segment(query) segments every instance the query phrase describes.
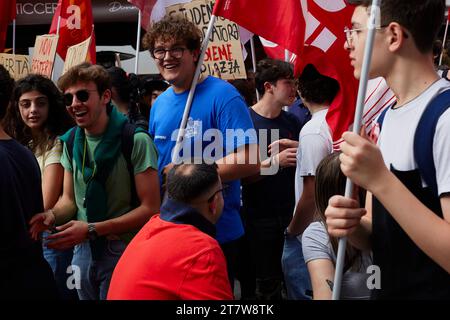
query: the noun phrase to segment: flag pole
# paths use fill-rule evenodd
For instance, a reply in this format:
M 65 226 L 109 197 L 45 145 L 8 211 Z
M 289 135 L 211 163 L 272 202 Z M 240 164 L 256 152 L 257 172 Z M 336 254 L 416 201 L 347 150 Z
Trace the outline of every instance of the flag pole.
M 13 44 L 12 48 L 13 54 L 14 56 L 16 52 L 16 19 L 14 19 L 13 22 Z
M 449 24 L 449 20 L 450 18 L 449 16 L 446 23 L 445 34 L 444 32 L 444 37 L 442 45 L 442 48 L 439 61 L 439 67 L 442 63 L 443 57 L 446 41 Z
M 216 15 L 212 15 L 202 44 L 201 51 L 197 64 L 195 72 L 186 103 L 182 119 L 178 133 L 177 138 L 176 144 L 172 156 L 172 163 L 176 164 L 179 163 L 179 155 L 182 145 L 184 137 L 184 133 L 186 128 L 189 115 L 197 83 L 200 75 L 200 71 L 203 64 L 204 59 L 210 36 L 211 36 L 216 19 Z
M 365 48 L 361 74 L 359 85 L 357 101 L 353 129 L 353 133 L 359 133 L 361 125 L 368 80 L 368 74 L 371 62 L 376 26 L 376 21 L 379 21 L 380 15 L 380 0 L 373 0 L 372 2 L 370 18 L 368 22 L 368 33 Z M 341 287 L 346 248 L 347 238 L 345 237 L 339 239 L 339 243 L 336 263 L 336 267 L 333 288 L 332 299 L 337 301 L 340 297 Z M 353 184 L 350 179 L 347 178 L 345 192 L 345 196 L 349 198 L 353 195 Z
M 141 27 L 142 13 L 140 9 L 138 9 L 138 17 L 137 34 L 136 47 L 135 66 L 134 72 L 137 76 L 138 72 L 139 60 L 140 44 L 141 32 Z
M 57 36 L 59 36 L 61 21 L 61 12 L 60 15 L 58 17 L 56 33 Z M 55 67 L 53 66 L 51 77 L 51 80 L 54 81 L 56 80 L 54 78 L 55 74 Z M 59 43 L 59 39 L 58 37 L 58 41 Z M 55 56 L 55 60 L 56 62 L 56 58 Z
M 253 35 L 250 39 L 251 53 L 253 67 L 253 71 L 256 76 L 256 60 L 255 49 Z M 260 96 L 258 91 L 255 87 L 257 101 L 259 102 L 260 98 Z

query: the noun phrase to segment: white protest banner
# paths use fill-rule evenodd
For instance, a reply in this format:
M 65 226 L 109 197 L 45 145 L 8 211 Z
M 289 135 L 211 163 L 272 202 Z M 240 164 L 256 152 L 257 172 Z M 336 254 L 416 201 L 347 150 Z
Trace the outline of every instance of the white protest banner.
M 210 39 L 201 71 L 203 75 L 212 75 L 226 80 L 241 79 L 246 79 L 246 73 L 241 45 L 238 25 L 228 20 L 221 17 L 217 17 Z M 204 37 L 208 27 L 214 5 L 214 1 L 208 0 L 195 0 L 188 3 L 174 5 L 166 8 L 166 12 L 171 15 L 181 14 L 194 23 L 201 30 Z
M 90 45 L 91 37 L 88 38 L 79 44 L 69 47 L 68 49 L 66 59 L 64 64 L 63 73 L 62 71 L 63 74 L 72 67 L 82 63 L 86 61 L 87 59 L 89 47 Z
M 4 66 L 15 80 L 21 79 L 30 73 L 29 58 L 27 55 L 23 55 L 5 54 L 0 53 L 0 64 Z
M 52 71 L 53 69 L 58 41 L 59 35 L 42 35 L 36 37 L 35 45 L 32 59 L 31 66 L 32 73 L 40 74 L 49 78 L 51 77 Z

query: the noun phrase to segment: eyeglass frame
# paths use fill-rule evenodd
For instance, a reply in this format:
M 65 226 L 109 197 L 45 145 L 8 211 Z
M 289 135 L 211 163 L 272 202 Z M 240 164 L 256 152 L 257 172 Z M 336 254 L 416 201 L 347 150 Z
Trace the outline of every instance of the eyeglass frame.
M 350 29 L 346 25 L 343 30 L 346 38 L 346 42 L 348 47 L 351 47 L 353 42 L 353 37 L 352 33 L 355 32 L 367 30 L 369 29 L 369 27 L 355 28 Z M 382 25 L 384 26 L 380 26 L 373 28 L 376 30 L 380 30 L 385 28 L 389 25 Z
M 190 50 L 186 47 L 177 46 L 169 49 L 161 48 L 154 48 L 154 49 L 150 51 L 151 55 L 154 59 L 160 60 L 164 60 L 165 57 L 167 52 L 169 52 L 170 56 L 176 59 L 181 59 L 184 54 L 185 49 L 186 50 Z M 161 51 L 161 53 L 164 52 L 162 56 L 158 58 L 155 54 L 155 51 Z M 174 50 L 181 50 L 179 56 L 174 55 Z
M 230 186 L 226 184 L 221 186 L 223 187 L 222 188 L 214 192 L 207 200 L 208 203 L 211 203 L 213 200 L 216 194 L 219 194 L 217 193 L 221 192 L 223 197 L 224 195 L 224 193 Z
M 83 103 L 87 102 L 89 100 L 90 96 L 90 92 L 97 92 L 97 90 L 93 89 L 81 89 L 77 91 L 74 94 L 67 92 L 63 94 L 63 101 L 66 107 L 67 108 L 72 106 L 74 96 L 76 96 L 79 101 Z M 86 100 L 82 99 L 77 95 L 82 92 L 86 92 L 87 94 L 87 98 Z M 67 103 L 66 96 L 67 98 L 70 94 L 71 97 L 70 104 Z

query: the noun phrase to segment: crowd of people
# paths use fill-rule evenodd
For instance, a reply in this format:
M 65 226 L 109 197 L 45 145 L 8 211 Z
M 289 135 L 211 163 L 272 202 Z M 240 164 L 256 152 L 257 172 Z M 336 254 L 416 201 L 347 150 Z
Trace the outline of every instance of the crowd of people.
M 258 61 L 254 81 L 229 81 L 200 75 L 182 140 L 176 139 L 200 55 L 201 31 L 191 22 L 179 16 L 167 16 L 151 25 L 143 40 L 164 80 L 151 80 L 138 85 L 139 79 L 116 67 L 107 69 L 87 62 L 71 68 L 54 83 L 45 77 L 32 74 L 14 83 L 6 69 L 0 66 L 0 183 L 1 271 L 8 275 L 0 280 L 0 298 L 12 299 L 117 300 L 140 299 L 165 300 L 236 299 L 277 300 L 332 299 L 339 238 L 348 237 L 343 270 L 341 299 L 450 299 L 450 180 L 450 148 L 445 146 L 450 137 L 450 82 L 435 67 L 433 46 L 444 19 L 445 3 L 441 0 L 382 0 L 380 24 L 376 28 L 370 77 L 384 77 L 398 99 L 378 116 L 379 134 L 376 141 L 364 134 L 344 133 L 340 152 L 333 152 L 332 136 L 326 120 L 327 110 L 340 89 L 338 81 L 319 73 L 313 65 L 307 65 L 297 79 L 290 63 L 271 59 Z M 356 7 L 345 45 L 358 80 L 361 76 L 371 0 L 352 0 Z M 356 185 L 352 199 L 343 196 L 347 177 Z

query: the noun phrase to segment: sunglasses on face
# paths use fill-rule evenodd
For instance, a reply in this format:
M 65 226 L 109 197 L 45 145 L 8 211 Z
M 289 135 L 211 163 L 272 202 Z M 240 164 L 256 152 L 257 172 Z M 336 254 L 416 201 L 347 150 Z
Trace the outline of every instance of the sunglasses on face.
M 63 96 L 64 102 L 67 107 L 69 107 L 72 105 L 73 101 L 73 97 L 76 96 L 77 100 L 83 103 L 89 100 L 90 94 L 90 92 L 95 92 L 98 90 L 93 90 L 83 89 L 76 92 L 74 93 L 76 94 L 69 93 L 65 93 Z

